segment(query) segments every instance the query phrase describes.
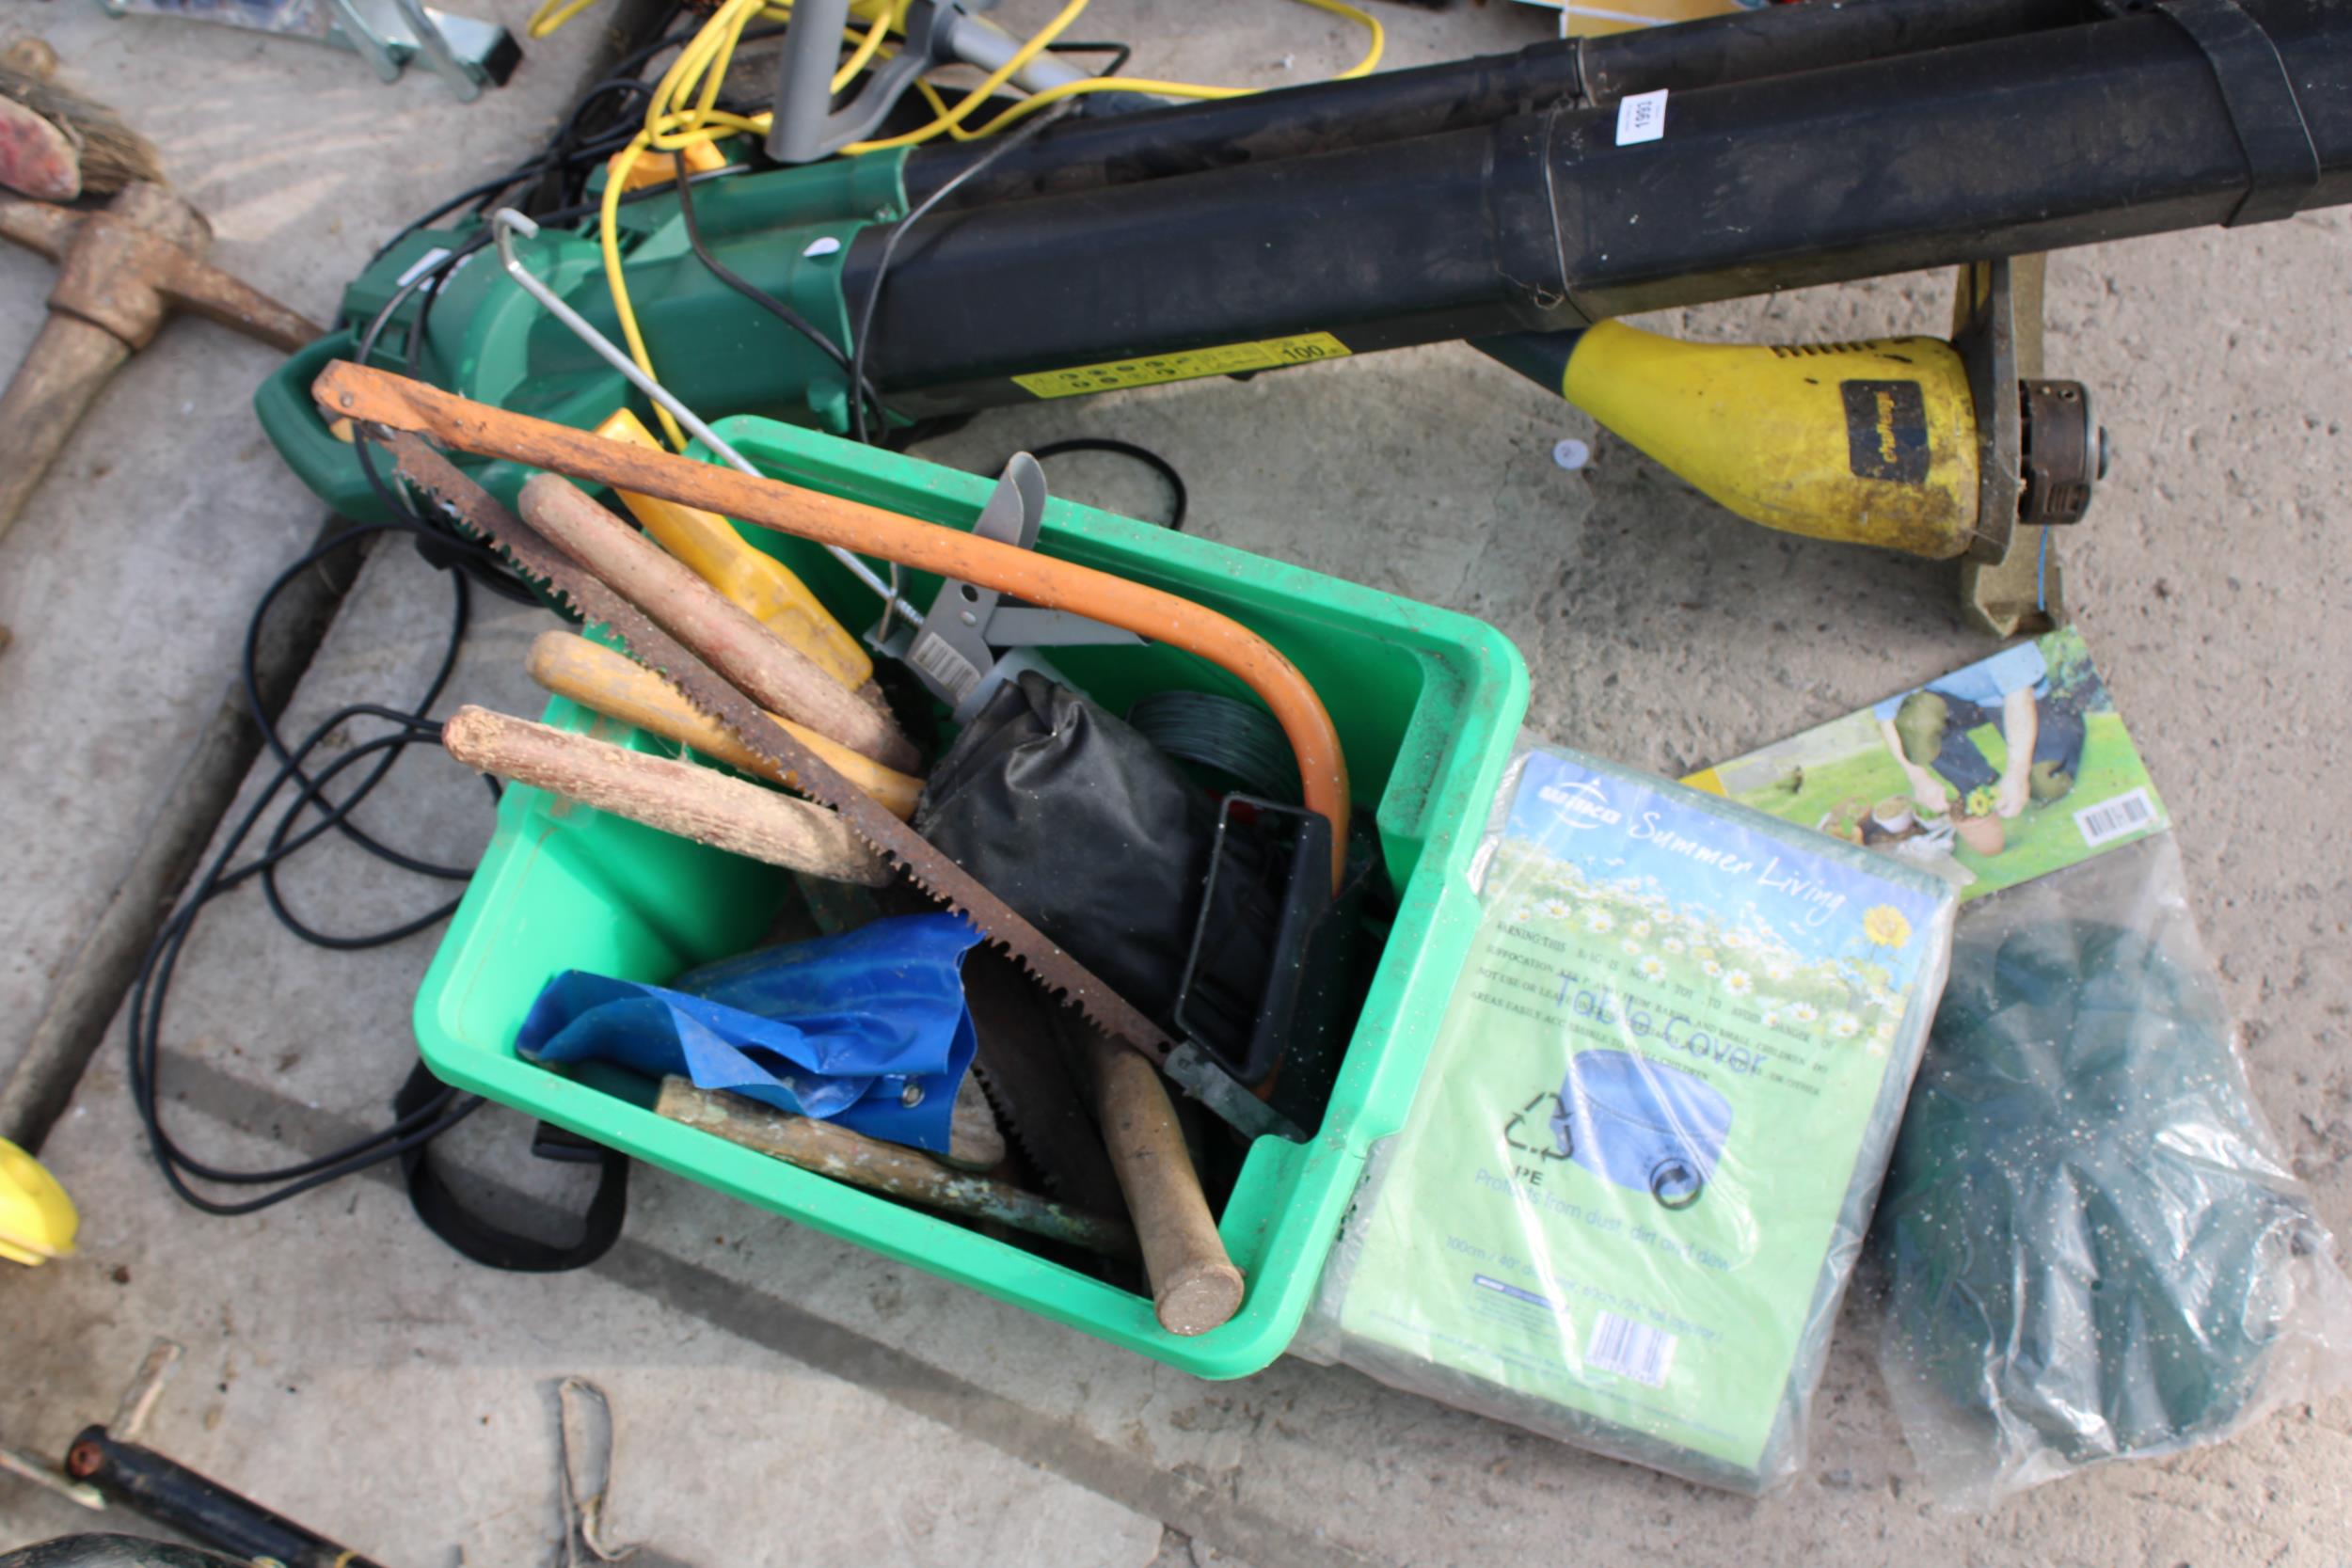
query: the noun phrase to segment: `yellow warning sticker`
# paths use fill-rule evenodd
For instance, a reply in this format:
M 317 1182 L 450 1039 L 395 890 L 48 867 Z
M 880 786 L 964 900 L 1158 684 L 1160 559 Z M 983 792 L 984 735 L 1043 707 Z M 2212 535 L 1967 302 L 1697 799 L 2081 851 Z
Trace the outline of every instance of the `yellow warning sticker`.
M 1014 383 L 1043 400 L 1211 376 L 1278 368 L 1349 356 L 1347 346 L 1326 331 L 1282 338 L 1157 355 L 1014 376 Z

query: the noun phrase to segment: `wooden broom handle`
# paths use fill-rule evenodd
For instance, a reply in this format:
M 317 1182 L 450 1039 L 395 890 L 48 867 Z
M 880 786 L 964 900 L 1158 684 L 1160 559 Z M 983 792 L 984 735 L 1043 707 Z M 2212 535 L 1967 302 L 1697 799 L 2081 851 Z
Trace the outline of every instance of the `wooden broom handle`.
M 1308 806 L 1331 822 L 1334 888 L 1343 878 L 1348 839 L 1349 787 L 1343 755 L 1327 712 L 1304 676 L 1270 642 L 1221 613 L 1169 593 L 1100 571 L 852 501 L 666 453 L 643 451 L 579 430 L 491 407 L 381 370 L 339 361 L 329 364 L 313 382 L 313 397 L 328 420 L 344 419 L 427 435 L 446 445 L 711 511 L 736 519 L 991 588 L 1048 608 L 1064 610 L 1195 654 L 1238 676 L 1268 705 L 1294 746 Z
M 793 775 L 751 750 L 725 726 L 695 710 L 663 677 L 620 652 L 566 630 L 550 627 L 534 640 L 527 655 L 526 670 L 539 686 L 603 715 L 699 751 L 742 771 L 769 777 L 790 787 Z M 912 816 L 923 785 L 923 779 L 890 769 L 788 719 L 771 714 L 783 728 L 902 821 Z
M 443 747 L 453 757 L 481 771 L 543 789 L 639 823 L 755 860 L 829 879 L 881 887 L 894 879 L 886 862 L 829 810 L 695 765 L 655 757 L 591 737 L 469 705 L 459 708 L 443 725 Z
M 1134 1259 L 1136 1250 L 1134 1233 L 1114 1218 L 1087 1213 L 988 1177 L 955 1170 L 926 1152 L 867 1136 L 823 1120 L 788 1115 L 743 1098 L 703 1090 L 682 1077 L 664 1077 L 657 1106 L 658 1114 L 817 1174 L 909 1202 L 1008 1226 L 1114 1258 Z
M 1237 1312 L 1245 1292 L 1245 1277 L 1229 1257 L 1211 1214 L 1172 1104 L 1153 1065 L 1140 1053 L 1115 1043 L 1090 1025 L 1082 1029 L 1092 1065 L 1100 1125 L 1140 1245 L 1159 1323 L 1170 1333 L 1192 1337 L 1224 1324 Z
M 709 664 L 753 701 L 885 766 L 904 772 L 919 765 L 919 756 L 890 718 L 840 684 L 830 673 L 560 475 L 542 473 L 523 485 L 518 503 L 523 517 L 594 575 Z

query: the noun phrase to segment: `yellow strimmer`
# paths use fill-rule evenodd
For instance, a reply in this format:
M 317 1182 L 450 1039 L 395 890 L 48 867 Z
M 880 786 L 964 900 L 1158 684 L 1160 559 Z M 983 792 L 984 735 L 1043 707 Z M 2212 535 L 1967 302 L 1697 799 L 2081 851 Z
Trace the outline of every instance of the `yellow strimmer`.
M 33 1267 L 72 1253 L 79 1221 L 74 1207 L 61 1186 L 32 1156 L 7 1140 L 0 1139 L 0 1259 Z
M 2002 560 L 2017 527 L 2069 524 L 2080 520 L 2106 468 L 2106 436 L 2092 421 L 2088 391 L 2075 382 L 1986 377 L 1952 341 L 1923 336 L 1803 345 L 1727 345 L 1687 342 L 1607 320 L 1581 332 L 1530 333 L 1478 340 L 1473 346 L 1553 390 L 1728 510 L 1769 528 L 1816 538 L 1891 548 L 1932 559 Z

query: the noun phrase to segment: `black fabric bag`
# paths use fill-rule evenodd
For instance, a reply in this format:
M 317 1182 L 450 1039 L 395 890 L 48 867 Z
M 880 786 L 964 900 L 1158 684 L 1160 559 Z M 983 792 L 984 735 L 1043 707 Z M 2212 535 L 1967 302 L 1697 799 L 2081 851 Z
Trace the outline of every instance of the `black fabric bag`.
M 1133 728 L 1079 694 L 1030 671 L 999 689 L 932 770 L 913 822 L 917 831 L 1136 1006 L 1168 1025 L 1191 943 L 1214 845 L 1216 803 L 1170 759 Z M 1219 912 L 1212 927 L 1223 935 L 1208 982 L 1249 996 L 1244 1015 L 1254 1016 L 1271 930 L 1271 910 L 1243 902 Z

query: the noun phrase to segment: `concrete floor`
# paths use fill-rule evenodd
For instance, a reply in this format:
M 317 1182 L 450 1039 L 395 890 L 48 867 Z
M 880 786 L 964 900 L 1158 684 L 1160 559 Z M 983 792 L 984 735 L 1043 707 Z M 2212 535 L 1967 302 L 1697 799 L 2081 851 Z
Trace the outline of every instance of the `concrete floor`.
M 1537 1556 L 1600 1561 L 2338 1564 L 2352 1551 L 2352 1399 L 2293 1405 L 2220 1448 L 2058 1482 L 1983 1518 L 1940 1513 L 1926 1497 L 1872 1366 L 1870 1304 L 1849 1302 L 1798 1483 L 1761 1504 L 1700 1490 L 1293 1359 L 1242 1384 L 1205 1385 L 649 1169 L 637 1172 L 624 1241 L 589 1272 L 542 1279 L 480 1271 L 425 1234 L 389 1181 L 366 1178 L 247 1220 L 210 1220 L 174 1203 L 144 1160 L 121 1078 L 119 1022 L 42 1151 L 84 1207 L 84 1254 L 65 1266 L 0 1275 L 11 1376 L 0 1380 L 0 1440 L 53 1453 L 113 1401 L 152 1335 L 190 1349 L 153 1427 L 155 1444 L 390 1563 L 559 1561 L 552 1385 L 579 1373 L 606 1388 L 622 1421 L 610 1532 L 663 1560 L 1150 1563 L 1482 1563 Z M 2077 616 L 2175 814 L 2203 928 L 2242 1019 L 2255 1090 L 2329 1224 L 2352 1232 L 2351 843 L 2309 827 L 2343 798 L 2346 585 L 2332 520 L 2351 459 L 2351 226 L 2341 214 L 2067 254 L 2052 263 L 2050 370 L 2090 381 L 2117 444 L 2118 469 L 2068 554 Z M 1726 517 L 1566 408 L 1468 352 L 1448 347 L 989 416 L 923 455 L 970 468 L 1061 434 L 1117 434 L 1163 451 L 1187 476 L 1200 533 L 1487 617 L 1519 643 L 1535 676 L 1531 730 L 1670 775 L 1820 721 L 1981 653 L 1954 610 L 1948 568 L 1784 540 Z M 201 1152 L 238 1164 L 323 1148 L 376 1126 L 412 1054 L 406 1009 L 437 938 L 346 957 L 298 947 L 244 894 L 211 913 L 191 948 L 167 1028 L 174 1123 Z M 351 698 L 415 689 L 446 626 L 449 589 L 401 547 L 372 560 L 303 681 L 288 728 Z M 1943 327 L 1947 281 L 1919 277 L 1724 306 L 1659 324 L 1693 335 L 1800 341 Z M 1235 13 L 1236 34 L 1197 38 L 1173 4 L 1116 7 L 1165 69 L 1236 80 L 1272 72 L 1294 37 L 1302 76 L 1347 58 L 1342 30 L 1268 6 Z M 230 479 L 147 509 L 151 530 L 200 525 L 203 506 L 285 502 L 278 531 L 230 553 L 264 577 L 314 523 L 246 426 L 138 449 L 151 471 L 243 452 Z M 480 784 L 423 754 L 400 768 L 366 818 L 406 847 L 461 861 L 488 834 Z M 288 879 L 296 905 L 346 930 L 422 907 L 438 894 L 328 847 Z M 446 1157 L 519 1215 L 577 1196 L 520 1152 L 528 1124 L 495 1111 L 469 1124 Z M 450 699 L 532 711 L 517 658 L 546 616 L 482 607 Z M 121 811 L 11 850 L 10 891 L 103 871 L 136 840 L 138 814 Z M 1537 35 L 1543 21 L 1502 5 L 1434 16 L 1385 10 L 1409 60 Z M 1059 492 L 1156 516 L 1156 483 L 1104 459 L 1057 460 Z M 72 1506 L 0 1479 L 0 1547 L 85 1524 Z M 19 592 L 0 699 L 23 704 L 40 600 Z M 171 645 L 215 693 L 227 673 L 219 641 Z M 296 302 L 323 311 L 366 234 Z M 71 752 L 54 773 L 88 794 L 105 761 Z M 1568 434 L 1594 443 L 1592 466 L 1565 473 L 1549 452 Z M 399 193 L 407 204 L 469 171 L 447 168 Z M 100 575 L 59 559 L 49 594 Z
M 323 511 L 262 436 L 249 392 L 281 356 L 218 325 L 175 321 L 112 382 L 0 546 L 0 619 L 15 635 L 0 664 L 0 733 L 46 737 L 0 756 L 0 795 L 41 831 L 11 833 L 0 855 L 0 1135 L 23 1135 L 50 1110 L 57 1069 L 87 1053 L 146 942 L 147 911 L 170 898 L 173 870 L 203 839 L 251 744 L 231 683 L 247 616 L 261 590 L 319 533 Z M 316 321 L 331 316 L 345 282 L 399 223 L 538 146 L 571 103 L 599 42 L 595 26 L 572 28 L 530 51 L 509 86 L 464 106 L 427 71 L 383 86 L 354 55 L 167 17 L 111 19 L 90 0 L 53 0 L 0 13 L 0 39 L 37 33 L 59 53 L 61 80 L 112 105 L 158 145 L 168 178 L 212 221 L 212 260 Z M 0 244 L 0 364 L 14 365 L 41 325 L 54 268 L 33 253 Z M 305 619 L 299 593 L 278 626 L 295 630 Z M 499 7 L 518 28 L 528 5 Z

